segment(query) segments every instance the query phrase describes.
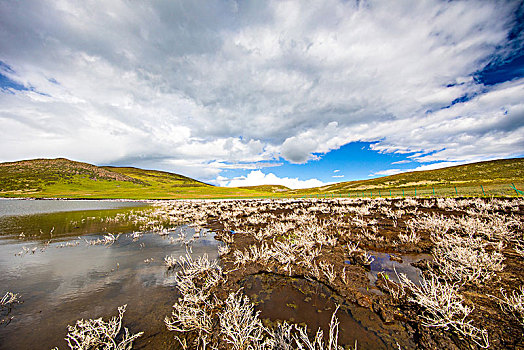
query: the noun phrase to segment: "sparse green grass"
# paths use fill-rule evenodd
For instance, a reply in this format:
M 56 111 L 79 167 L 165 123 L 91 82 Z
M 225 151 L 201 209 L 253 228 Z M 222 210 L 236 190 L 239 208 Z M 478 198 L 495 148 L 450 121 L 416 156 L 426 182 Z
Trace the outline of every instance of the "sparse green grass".
M 519 190 L 524 188 L 524 158 L 515 158 L 475 163 L 433 170 L 412 172 L 366 180 L 343 182 L 316 188 L 311 188 L 289 192 L 299 195 L 336 195 L 366 197 L 390 197 L 415 196 L 415 189 L 417 196 L 432 196 L 434 187 L 436 196 L 483 196 L 482 185 L 486 196 L 516 196 L 516 192 L 509 187 L 513 182 Z
M 291 190 L 284 186 L 270 185 L 230 188 L 213 186 L 181 175 L 166 172 L 125 167 L 101 167 L 60 158 L 58 159 L 40 159 L 0 164 L 0 197 L 70 198 L 145 199 L 218 198 L 290 197 L 315 196 L 324 197 L 372 197 L 433 196 L 433 188 L 436 196 L 446 197 L 463 196 L 483 196 L 482 185 L 486 196 L 516 196 L 515 191 L 508 186 L 513 182 L 520 190 L 524 189 L 524 158 L 490 161 L 428 171 L 406 173 L 374 179 L 338 183 L 322 187 L 297 190 Z
M 0 164 L 0 197 L 67 198 L 150 199 L 205 198 L 223 198 L 267 196 L 271 193 L 255 189 L 224 188 L 209 185 L 181 175 L 164 172 L 132 168 L 98 167 L 83 163 L 75 162 L 64 159 L 36 160 Z

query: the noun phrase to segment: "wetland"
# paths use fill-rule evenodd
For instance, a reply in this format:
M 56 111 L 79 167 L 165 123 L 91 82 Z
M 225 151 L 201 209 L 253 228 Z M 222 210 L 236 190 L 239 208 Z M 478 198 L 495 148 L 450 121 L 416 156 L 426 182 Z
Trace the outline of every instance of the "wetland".
M 138 336 L 131 341 L 134 349 L 228 348 L 279 349 L 307 348 L 318 349 L 419 349 L 522 348 L 523 316 L 524 200 L 503 198 L 351 199 L 228 200 L 224 201 L 198 200 L 139 202 L 88 201 L 89 206 L 66 201 L 2 201 L 0 211 L 0 293 L 15 292 L 20 301 L 2 309 L 0 332 L 0 349 L 67 348 L 66 336 L 73 340 L 71 327 L 78 320 L 109 319 L 121 305 L 128 305 L 121 324 Z M 56 209 L 40 209 L 46 204 L 30 202 L 57 202 Z

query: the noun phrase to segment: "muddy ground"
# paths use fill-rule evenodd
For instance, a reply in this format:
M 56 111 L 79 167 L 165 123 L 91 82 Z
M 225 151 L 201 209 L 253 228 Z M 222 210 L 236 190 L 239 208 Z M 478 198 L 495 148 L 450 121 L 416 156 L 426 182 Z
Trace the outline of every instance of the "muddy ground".
M 420 275 L 439 270 L 433 261 L 435 239 L 430 228 L 415 224 L 420 218 L 434 217 L 456 219 L 474 218 L 480 225 L 477 235 L 491 244 L 487 249 L 499 242 L 503 259 L 503 270 L 495 272 L 489 280 L 460 282 L 459 292 L 464 304 L 474 309 L 465 320 L 489 334 L 489 349 L 524 349 L 523 327 L 516 316 L 502 311 L 499 301 L 501 291 L 515 291 L 524 285 L 523 258 L 518 248 L 523 239 L 524 201 L 516 199 L 458 199 L 331 200 L 241 201 L 224 202 L 206 209 L 206 215 L 200 215 L 202 226 L 217 232 L 216 238 L 227 244 L 221 253 L 220 260 L 228 281 L 216 294 L 225 299 L 229 293 L 242 288 L 254 303 L 266 326 L 283 320 L 307 325 L 312 334 L 320 327 L 326 331 L 332 313 L 339 304 L 337 315 L 340 322 L 339 343 L 346 347 L 354 347 L 356 341 L 359 349 L 469 349 L 487 345 L 456 332 L 452 327 L 428 327 L 423 324 L 426 310 L 419 305 L 410 301 L 410 294 L 400 299 L 392 297 L 390 290 L 396 286 L 397 274 L 404 273 L 415 283 L 420 283 Z M 276 259 L 245 259 L 241 263 L 237 252 L 247 252 L 254 247 L 274 246 L 277 242 L 296 241 L 295 232 L 313 223 L 319 225 L 327 240 L 318 239 L 309 247 L 320 251 L 309 265 L 294 257 L 285 265 Z M 255 234 L 273 225 L 287 222 L 291 224 L 274 234 Z M 506 231 L 502 232 L 497 226 L 493 235 L 488 232 L 495 219 Z M 411 242 L 398 238 L 413 232 L 417 238 Z M 358 253 L 348 254 L 348 245 L 358 244 Z M 459 225 L 448 231 L 464 235 Z M 311 266 L 322 266 L 329 271 L 312 271 Z M 299 218 L 309 218 L 301 226 Z M 441 279 L 457 284 L 441 274 Z M 363 251 L 368 254 L 368 259 L 362 256 Z

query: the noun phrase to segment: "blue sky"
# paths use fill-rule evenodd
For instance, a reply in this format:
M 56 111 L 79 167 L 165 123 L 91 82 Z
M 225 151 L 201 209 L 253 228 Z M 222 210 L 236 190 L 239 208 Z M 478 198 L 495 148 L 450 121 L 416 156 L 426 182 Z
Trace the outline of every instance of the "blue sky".
M 0 1 L 0 162 L 41 157 L 63 157 L 100 165 L 121 165 L 172 171 L 222 186 L 277 184 L 298 188 L 473 162 L 524 155 L 524 4 L 520 1 L 474 1 L 402 0 L 393 2 L 325 0 L 252 2 L 216 0 L 133 2 L 115 0 L 100 6 L 84 1 Z
M 272 173 L 281 178 L 298 178 L 303 180 L 312 178 L 320 180 L 325 183 L 365 179 L 380 176 L 382 175 L 377 172 L 383 171 L 385 167 L 392 165 L 399 169 L 412 169 L 414 166 L 414 162 L 408 158 L 409 154 L 390 154 L 380 153 L 371 149 L 372 142 L 353 142 L 324 154 L 318 154 L 318 159 L 302 164 L 293 164 L 284 160 L 281 166 L 273 167 L 265 169 L 264 172 Z M 246 172 L 240 169 L 229 169 L 224 172 L 224 177 L 231 178 L 245 176 Z

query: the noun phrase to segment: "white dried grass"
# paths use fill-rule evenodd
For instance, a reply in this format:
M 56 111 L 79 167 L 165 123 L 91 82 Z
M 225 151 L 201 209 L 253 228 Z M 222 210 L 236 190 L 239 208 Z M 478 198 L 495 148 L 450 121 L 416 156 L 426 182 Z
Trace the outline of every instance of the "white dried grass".
M 361 258 L 362 264 L 365 265 L 371 265 L 371 263 L 373 263 L 375 259 L 373 256 L 365 251 L 362 251 Z
M 350 258 L 354 254 L 358 252 L 360 252 L 360 250 L 358 247 L 360 243 L 361 242 L 351 243 L 351 242 L 347 244 L 347 249 L 348 255 Z
M 336 317 L 336 313 L 338 310 L 338 305 L 332 316 L 329 327 L 329 333 L 327 343 L 324 342 L 324 338 L 323 331 L 319 328 L 312 342 L 307 335 L 307 329 L 305 326 L 303 327 L 296 326 L 295 328 L 297 332 L 293 337 L 296 342 L 296 349 L 313 350 L 343 350 L 343 347 L 338 344 L 339 323 Z
M 235 293 L 231 293 L 225 302 L 224 307 L 219 316 L 220 320 L 220 332 L 224 341 L 228 344 L 228 348 L 236 350 L 258 349 L 266 347 L 264 339 L 267 331 L 258 317 L 260 312 L 254 312 L 254 305 L 250 302 L 248 297 L 241 294 L 241 289 Z
M 472 324 L 472 320 L 465 320 L 475 308 L 471 306 L 465 305 L 463 297 L 458 293 L 459 285 L 442 282 L 434 275 L 430 275 L 429 278 L 422 277 L 419 285 L 414 284 L 404 273 L 399 275 L 402 291 L 405 289 L 409 290 L 412 295 L 409 301 L 419 305 L 425 310 L 421 316 L 423 325 L 429 327 L 436 327 L 448 330 L 449 329 L 469 338 L 478 345 L 483 348 L 489 347 L 488 332 L 478 328 Z
M 207 255 L 201 256 L 194 260 L 189 253 L 185 256 L 180 258 L 178 262 L 180 269 L 175 275 L 175 280 L 178 288 L 182 295 L 178 302 L 173 305 L 173 309 L 171 317 L 165 317 L 164 322 L 168 330 L 184 333 L 196 332 L 197 336 L 194 340 L 192 347 L 199 349 L 205 349 L 209 341 L 208 338 L 212 331 L 212 311 L 218 303 L 213 294 L 213 290 L 223 279 L 222 269 L 216 260 L 210 261 Z M 187 345 L 187 341 L 176 336 L 182 346 Z
M 517 290 L 515 290 L 510 294 L 506 294 L 505 290 L 501 288 L 501 292 L 502 298 L 496 298 L 502 310 L 506 313 L 513 316 L 524 328 L 524 285 Z
M 504 256 L 500 252 L 502 245 L 491 247 L 491 252 L 486 249 L 491 245 L 485 242 L 479 237 L 472 237 L 471 235 L 464 237 L 454 234 L 449 233 L 444 235 L 432 235 L 432 240 L 435 244 L 432 254 L 440 272 L 444 278 L 457 281 L 464 283 L 470 282 L 483 283 L 491 279 L 497 272 L 502 271 L 503 267 Z
M 333 283 L 335 280 L 337 275 L 334 270 L 334 266 L 332 264 L 322 261 L 319 263 L 319 267 L 320 267 L 323 274 L 325 276 L 329 283 Z
M 8 308 L 12 307 L 13 304 L 17 304 L 20 303 L 20 295 L 16 293 L 8 292 L 6 292 L 2 298 L 0 300 L 0 308 Z
M 78 320 L 74 326 L 68 326 L 68 333 L 65 339 L 72 350 L 128 350 L 132 349 L 133 341 L 143 335 L 143 331 L 135 334 L 130 334 L 127 328 L 124 327 L 124 333 L 119 336 L 122 326 L 122 321 L 127 305 L 124 305 L 118 308 L 119 315 L 112 318 L 106 323 L 102 318 L 83 320 Z
M 164 259 L 164 264 L 169 270 L 174 268 L 178 265 L 178 261 L 177 258 L 171 255 L 170 256 L 166 256 Z
M 411 232 L 404 234 L 405 233 L 400 233 L 398 236 L 400 242 L 404 244 L 417 244 L 420 240 L 421 239 L 419 235 L 415 232 L 412 230 L 409 231 Z
M 109 246 L 113 244 L 117 241 L 120 236 L 120 234 L 116 235 L 116 236 L 110 233 L 106 235 L 105 235 L 101 238 L 94 240 L 85 240 L 85 242 L 89 245 L 107 245 Z

